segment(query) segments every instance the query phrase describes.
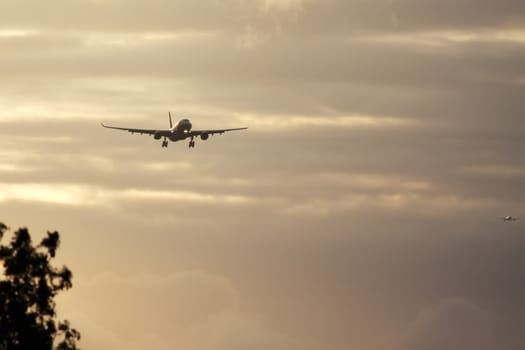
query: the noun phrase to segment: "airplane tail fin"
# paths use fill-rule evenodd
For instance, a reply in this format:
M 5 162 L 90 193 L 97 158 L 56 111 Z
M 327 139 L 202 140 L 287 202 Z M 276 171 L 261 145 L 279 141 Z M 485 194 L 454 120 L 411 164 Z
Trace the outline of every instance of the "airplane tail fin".
M 171 114 L 171 112 L 169 112 L 169 119 L 170 129 L 174 128 L 173 127 L 173 124 Z

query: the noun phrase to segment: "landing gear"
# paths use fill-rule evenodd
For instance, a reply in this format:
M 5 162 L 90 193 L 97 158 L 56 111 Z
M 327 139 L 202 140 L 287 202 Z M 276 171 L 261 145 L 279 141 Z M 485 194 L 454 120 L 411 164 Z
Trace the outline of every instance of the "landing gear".
M 190 148 L 194 148 L 195 146 L 195 141 L 193 139 L 193 137 L 192 137 L 189 143 L 188 147 Z
M 162 143 L 162 148 L 167 148 L 169 143 L 167 140 L 164 140 Z

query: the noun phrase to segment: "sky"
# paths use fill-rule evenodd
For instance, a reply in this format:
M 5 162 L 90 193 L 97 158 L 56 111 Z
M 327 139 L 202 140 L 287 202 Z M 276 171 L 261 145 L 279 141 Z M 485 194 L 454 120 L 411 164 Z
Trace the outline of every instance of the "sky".
M 525 347 L 525 221 L 503 222 L 497 218 L 507 215 L 525 218 L 525 2 L 519 0 L 83 0 L 1 0 L 0 9 L 0 220 L 13 229 L 26 225 L 37 243 L 48 230 L 59 230 L 62 239 L 56 262 L 73 270 L 73 288 L 58 297 L 58 318 L 66 318 L 82 333 L 81 348 L 103 350 L 181 349 L 206 350 L 439 350 L 517 350 Z M 160 129 L 168 127 L 168 110 L 177 119 L 190 118 L 195 129 L 250 127 L 197 142 L 194 150 L 185 141 L 170 144 L 167 149 L 151 137 L 101 128 L 100 123 L 128 127 Z

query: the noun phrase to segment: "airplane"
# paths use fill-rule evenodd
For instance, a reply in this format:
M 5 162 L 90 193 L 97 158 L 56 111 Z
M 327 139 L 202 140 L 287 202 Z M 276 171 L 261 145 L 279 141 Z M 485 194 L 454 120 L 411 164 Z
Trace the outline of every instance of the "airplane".
M 174 142 L 190 138 L 189 144 L 189 148 L 195 148 L 195 143 L 194 138 L 199 137 L 203 140 L 207 140 L 210 135 L 219 134 L 223 134 L 224 132 L 249 129 L 247 127 L 226 129 L 200 130 L 192 130 L 192 124 L 189 119 L 182 119 L 175 125 L 173 125 L 171 114 L 169 111 L 169 124 L 170 128 L 166 130 L 140 129 L 119 127 L 113 126 L 108 126 L 102 123 L 100 124 L 105 128 L 128 131 L 132 134 L 137 133 L 141 134 L 153 135 L 154 139 L 159 140 L 163 137 L 162 146 L 164 148 L 168 147 L 169 140 L 170 141 Z
M 509 215 L 504 217 L 499 217 L 500 220 L 507 221 L 516 221 L 520 219 Z

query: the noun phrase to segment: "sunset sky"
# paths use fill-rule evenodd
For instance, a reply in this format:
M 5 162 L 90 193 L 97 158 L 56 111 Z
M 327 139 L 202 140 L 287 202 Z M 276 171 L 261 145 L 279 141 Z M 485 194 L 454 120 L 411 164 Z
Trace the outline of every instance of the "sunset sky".
M 0 0 L 0 219 L 13 229 L 27 225 L 36 242 L 50 229 L 62 233 L 57 265 L 65 264 L 74 272 L 73 288 L 59 297 L 57 311 L 82 333 L 81 349 L 90 350 L 521 350 L 525 343 L 525 0 Z M 167 149 L 151 137 L 101 128 L 100 123 L 129 127 L 159 129 L 168 128 L 168 110 L 177 119 L 190 118 L 195 129 L 249 127 L 244 130 L 196 141 L 196 148 L 189 149 L 186 141 L 171 143 Z M 509 214 L 524 220 L 506 223 L 497 218 Z

